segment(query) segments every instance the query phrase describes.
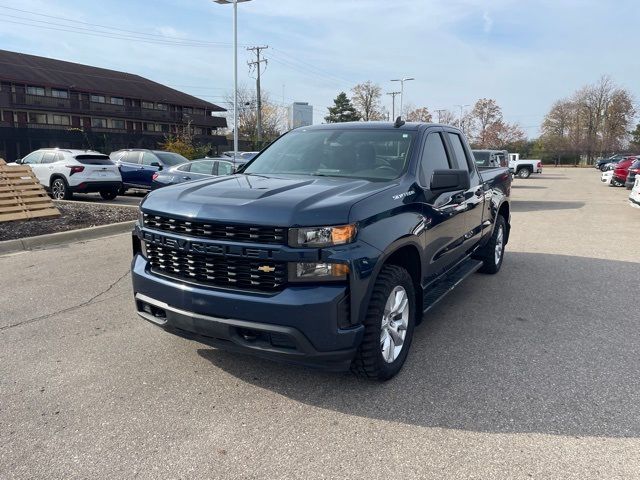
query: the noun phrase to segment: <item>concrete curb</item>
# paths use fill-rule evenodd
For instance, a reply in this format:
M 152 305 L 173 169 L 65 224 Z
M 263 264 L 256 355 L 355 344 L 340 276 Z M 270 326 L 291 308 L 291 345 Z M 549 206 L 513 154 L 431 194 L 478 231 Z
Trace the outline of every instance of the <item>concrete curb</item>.
M 22 251 L 26 251 L 58 245 L 87 240 L 129 232 L 133 229 L 136 220 L 73 230 L 12 240 L 0 241 L 0 255 Z

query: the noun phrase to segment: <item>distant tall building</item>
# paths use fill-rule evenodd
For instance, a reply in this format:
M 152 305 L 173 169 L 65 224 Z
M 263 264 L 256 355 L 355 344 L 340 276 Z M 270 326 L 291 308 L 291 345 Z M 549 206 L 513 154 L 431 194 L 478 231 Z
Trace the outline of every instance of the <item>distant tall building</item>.
M 313 121 L 313 107 L 306 102 L 295 102 L 288 107 L 288 123 L 289 129 L 299 128 L 297 127 L 312 125 Z

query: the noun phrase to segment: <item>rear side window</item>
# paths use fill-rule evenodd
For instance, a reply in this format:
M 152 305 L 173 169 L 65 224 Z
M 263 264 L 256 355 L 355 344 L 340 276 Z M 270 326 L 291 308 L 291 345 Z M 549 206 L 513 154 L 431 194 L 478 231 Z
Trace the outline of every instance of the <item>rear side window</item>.
M 423 185 L 428 186 L 430 185 L 432 176 L 435 170 L 450 169 L 450 162 L 440 134 L 438 133 L 432 133 L 428 135 L 420 162 L 420 180 Z
M 208 174 L 208 175 L 212 174 L 213 162 L 209 161 L 202 161 L 200 162 L 196 162 L 192 163 L 190 171 L 193 173 L 204 174 Z
M 87 165 L 113 165 L 113 163 L 109 157 L 105 155 L 98 155 L 85 154 L 81 155 L 76 155 L 75 159 L 82 164 Z
M 45 152 L 43 156 L 41 162 L 42 163 L 54 163 L 56 160 L 56 152 Z
M 231 163 L 227 162 L 218 162 L 217 175 L 231 175 L 233 172 L 233 166 Z
M 459 167 L 463 168 L 465 164 L 470 171 L 471 169 L 462 141 L 459 135 L 454 133 L 448 133 L 449 139 L 455 156 L 458 161 Z

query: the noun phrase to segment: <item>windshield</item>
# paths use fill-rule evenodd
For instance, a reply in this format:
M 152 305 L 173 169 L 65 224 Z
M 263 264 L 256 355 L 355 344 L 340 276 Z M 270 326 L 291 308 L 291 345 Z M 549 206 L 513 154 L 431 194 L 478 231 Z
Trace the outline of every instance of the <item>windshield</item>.
M 244 174 L 289 174 L 357 178 L 382 181 L 395 179 L 401 175 L 405 169 L 414 133 L 398 130 L 350 129 L 325 128 L 311 130 L 303 129 L 295 130 L 283 136 L 264 151 L 244 170 Z
M 189 160 L 182 156 L 178 154 L 169 152 L 156 152 L 156 156 L 160 158 L 163 163 L 168 166 L 176 166 L 188 162 Z
M 490 153 L 491 152 L 485 152 L 473 151 L 473 153 L 475 160 L 476 164 L 481 166 L 485 166 L 489 165 Z

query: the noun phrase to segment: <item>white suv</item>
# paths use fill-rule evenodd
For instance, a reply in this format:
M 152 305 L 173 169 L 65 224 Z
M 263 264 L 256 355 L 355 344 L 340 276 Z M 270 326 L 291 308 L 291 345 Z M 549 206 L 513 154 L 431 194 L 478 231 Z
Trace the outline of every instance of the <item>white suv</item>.
M 50 191 L 54 199 L 70 199 L 74 192 L 80 193 L 99 192 L 102 198 L 106 200 L 111 200 L 115 198 L 122 187 L 122 179 L 118 167 L 110 160 L 109 156 L 91 150 L 75 150 L 52 148 L 47 148 L 34 151 L 22 159 L 14 163 L 28 165 L 43 186 Z

